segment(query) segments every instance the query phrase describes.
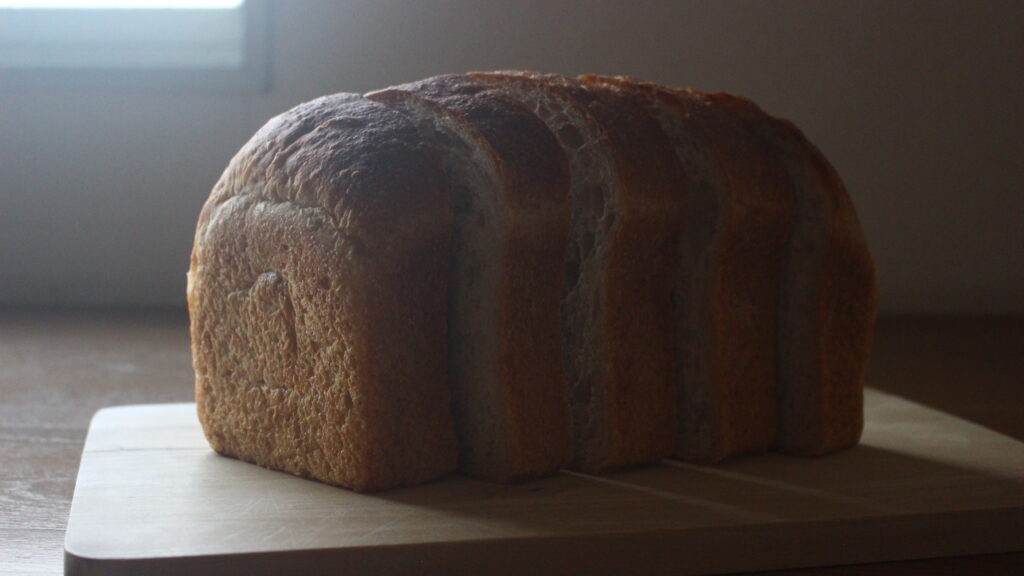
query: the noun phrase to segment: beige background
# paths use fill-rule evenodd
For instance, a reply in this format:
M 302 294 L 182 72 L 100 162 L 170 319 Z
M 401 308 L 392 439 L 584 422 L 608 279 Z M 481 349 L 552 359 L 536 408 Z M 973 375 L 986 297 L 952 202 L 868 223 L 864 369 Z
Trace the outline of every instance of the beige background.
M 0 305 L 182 305 L 194 223 L 202 202 L 231 155 L 270 116 L 304 100 L 335 91 L 365 91 L 442 72 L 514 67 L 571 73 L 631 74 L 671 84 L 732 91 L 754 98 L 769 111 L 796 121 L 831 159 L 845 179 L 860 213 L 880 271 L 884 313 L 1024 313 L 1024 9 L 1016 2 L 620 2 L 483 2 L 476 0 L 414 2 L 282 2 L 274 5 L 271 89 L 267 93 L 186 93 L 155 90 L 54 89 L 0 86 Z

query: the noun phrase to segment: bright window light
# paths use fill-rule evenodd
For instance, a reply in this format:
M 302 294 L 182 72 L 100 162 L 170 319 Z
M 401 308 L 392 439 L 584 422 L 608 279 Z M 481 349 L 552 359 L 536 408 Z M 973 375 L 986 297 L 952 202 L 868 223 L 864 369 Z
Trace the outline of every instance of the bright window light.
M 250 9 L 260 1 L 224 0 L 0 0 L 0 70 L 25 70 L 29 71 L 70 70 L 85 72 L 104 70 L 133 71 L 186 71 L 207 70 L 211 72 L 240 70 L 251 65 L 251 44 L 260 32 L 251 27 Z
M 21 9 L 232 9 L 240 6 L 244 0 L 0 0 L 0 9 L 8 8 Z

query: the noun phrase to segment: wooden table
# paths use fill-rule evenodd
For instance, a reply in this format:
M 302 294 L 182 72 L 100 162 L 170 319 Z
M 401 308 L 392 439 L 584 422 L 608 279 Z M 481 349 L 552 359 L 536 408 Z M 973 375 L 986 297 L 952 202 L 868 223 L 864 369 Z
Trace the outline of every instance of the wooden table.
M 10 311 L 0 311 L 0 574 L 60 574 L 62 565 L 64 531 L 86 428 L 93 413 L 101 407 L 122 404 L 190 401 L 192 379 L 186 318 L 181 311 L 150 312 Z M 879 323 L 870 379 L 871 386 L 965 418 L 1024 441 L 1024 319 L 888 319 Z M 1024 574 L 1024 553 L 776 572 L 772 574 L 895 574 L 916 573 L 969 574 Z

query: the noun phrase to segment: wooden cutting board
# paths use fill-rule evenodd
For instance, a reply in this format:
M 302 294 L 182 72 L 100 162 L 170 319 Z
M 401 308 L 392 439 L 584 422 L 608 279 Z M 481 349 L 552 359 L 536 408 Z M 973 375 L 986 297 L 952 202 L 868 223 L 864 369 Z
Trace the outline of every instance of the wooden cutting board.
M 205 443 L 192 404 L 125 406 L 100 410 L 93 419 L 84 450 L 66 536 L 65 553 L 67 574 L 177 574 L 554 573 L 716 573 L 1024 550 L 1024 443 L 900 398 L 869 390 L 866 399 L 867 424 L 861 446 L 820 459 L 803 459 L 773 454 L 742 458 L 709 468 L 674 462 L 600 477 L 564 472 L 557 477 L 515 486 L 490 485 L 454 475 L 428 485 L 364 496 L 218 456 Z

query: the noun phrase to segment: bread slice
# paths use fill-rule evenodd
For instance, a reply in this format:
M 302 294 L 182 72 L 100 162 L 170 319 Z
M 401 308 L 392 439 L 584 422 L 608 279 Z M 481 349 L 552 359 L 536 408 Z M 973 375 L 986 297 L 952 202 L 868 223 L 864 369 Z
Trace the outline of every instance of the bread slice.
M 782 263 L 794 216 L 794 194 L 788 178 L 768 148 L 738 118 L 699 93 L 674 91 L 661 86 L 626 78 L 588 76 L 583 79 L 644 96 L 653 116 L 672 140 L 689 179 L 690 213 L 684 231 L 675 284 L 679 435 L 674 456 L 686 461 L 715 462 L 736 454 L 766 451 L 774 444 L 777 426 L 776 387 L 776 323 Z
M 441 147 L 445 171 L 451 182 L 455 230 L 450 283 L 449 347 L 454 413 L 461 447 L 460 470 L 477 478 L 504 482 L 552 474 L 568 462 L 570 454 L 570 425 L 566 386 L 561 360 L 560 298 L 564 283 L 563 261 L 569 221 L 569 177 L 567 159 L 541 121 L 517 103 L 464 76 L 441 76 L 368 94 L 372 98 L 406 114 Z
M 572 211 L 571 238 L 567 258 L 567 281 L 563 314 L 566 342 L 566 368 L 570 384 L 574 439 L 572 468 L 593 473 L 657 461 L 671 453 L 675 434 L 672 376 L 672 339 L 670 285 L 685 197 L 676 185 L 681 179 L 679 164 L 665 135 L 634 99 L 598 86 L 587 86 L 565 77 L 516 72 L 471 74 L 513 96 L 533 110 L 555 134 L 569 158 L 572 175 Z
M 457 449 L 446 379 L 446 272 L 451 242 L 451 216 L 438 158 L 406 116 L 354 94 L 338 94 L 303 104 L 269 121 L 232 160 L 201 211 L 187 280 L 198 415 L 209 443 L 218 453 L 363 492 L 422 482 L 442 475 L 455 468 Z
M 753 103 L 731 95 L 711 95 L 721 107 L 745 121 L 775 150 L 779 165 L 786 170 L 797 192 L 797 219 L 786 255 L 779 313 L 779 428 L 775 448 L 783 452 L 800 455 L 819 455 L 858 443 L 863 426 L 863 388 L 878 300 L 874 266 L 849 196 L 832 166 L 792 123 L 769 116 Z

